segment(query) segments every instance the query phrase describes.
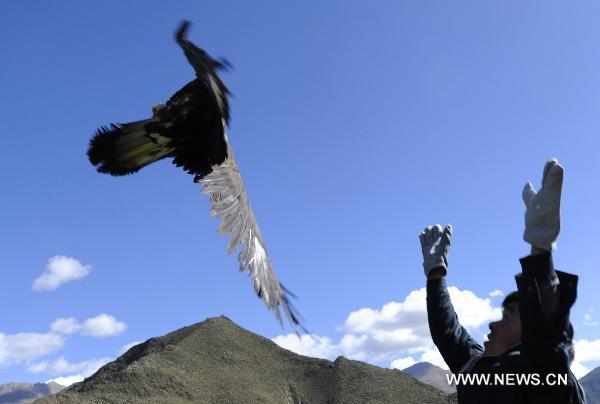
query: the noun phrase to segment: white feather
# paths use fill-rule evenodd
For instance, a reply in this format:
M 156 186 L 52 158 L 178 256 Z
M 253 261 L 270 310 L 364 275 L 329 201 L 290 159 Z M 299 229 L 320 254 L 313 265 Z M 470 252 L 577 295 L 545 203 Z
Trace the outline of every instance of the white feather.
M 229 235 L 228 254 L 241 248 L 238 257 L 240 271 L 248 271 L 256 292 L 270 310 L 274 311 L 277 320 L 282 323 L 280 310 L 283 310 L 291 325 L 299 325 L 298 320 L 284 288 L 280 284 L 272 268 L 261 234 L 248 198 L 242 178 L 231 147 L 227 141 L 228 157 L 221 165 L 213 167 L 213 172 L 196 181 L 202 185 L 202 192 L 208 195 L 211 205 L 210 215 L 222 217 L 218 233 Z

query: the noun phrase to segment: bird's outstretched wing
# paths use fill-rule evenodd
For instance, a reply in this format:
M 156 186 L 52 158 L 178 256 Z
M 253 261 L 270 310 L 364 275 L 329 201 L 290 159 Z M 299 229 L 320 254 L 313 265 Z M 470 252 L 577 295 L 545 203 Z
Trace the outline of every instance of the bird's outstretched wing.
M 208 195 L 211 205 L 210 215 L 222 217 L 218 233 L 229 235 L 228 255 L 235 251 L 241 246 L 238 256 L 240 271 L 247 270 L 257 294 L 264 302 L 269 310 L 273 310 L 278 321 L 282 325 L 282 318 L 280 310 L 284 312 L 291 325 L 306 331 L 301 324 L 299 315 L 289 300 L 291 293 L 280 284 L 274 272 L 252 209 L 231 147 L 228 142 L 228 157 L 222 164 L 213 167 L 213 171 L 203 178 L 197 178 L 196 182 L 202 185 L 202 192 Z
M 228 96 L 230 92 L 217 73 L 220 70 L 226 70 L 231 68 L 231 64 L 225 59 L 218 60 L 214 59 L 203 50 L 187 39 L 187 32 L 190 25 L 189 21 L 183 20 L 175 34 L 176 41 L 182 49 L 188 61 L 196 73 L 197 79 L 203 81 L 208 88 L 210 88 L 219 106 L 225 125 L 228 125 L 230 116 L 229 109 Z
M 173 163 L 195 176 L 195 182 L 203 185 L 203 192 L 208 194 L 212 206 L 211 215 L 223 217 L 219 231 L 230 235 L 228 253 L 233 252 L 242 246 L 239 256 L 240 270 L 248 270 L 256 292 L 282 325 L 282 310 L 293 328 L 299 327 L 306 332 L 289 300 L 293 295 L 280 284 L 274 273 L 252 210 L 235 160 L 225 134 L 225 129 L 229 120 L 228 90 L 216 72 L 230 66 L 225 60 L 216 60 L 185 38 L 190 22 L 184 21 L 177 30 L 175 38 L 196 73 L 196 78 L 174 94 L 165 105 L 158 105 L 153 108 L 153 116 L 145 120 L 101 128 L 90 142 L 88 154 L 91 163 L 101 172 L 113 175 L 124 175 L 134 173 L 143 167 L 163 158 L 173 158 Z
M 172 157 L 174 164 L 192 174 L 202 176 L 210 172 L 212 166 L 223 162 L 226 157 L 225 128 L 229 120 L 229 90 L 218 75 L 218 71 L 228 68 L 229 64 L 214 59 L 186 38 L 190 23 L 184 20 L 175 34 L 176 41 L 181 47 L 188 61 L 196 73 L 196 78 L 179 90 L 163 105 L 155 105 L 152 118 L 124 124 L 113 124 L 99 129 L 91 141 L 88 154 L 91 163 L 101 172 L 119 176 L 136 172 L 145 166 L 164 158 Z

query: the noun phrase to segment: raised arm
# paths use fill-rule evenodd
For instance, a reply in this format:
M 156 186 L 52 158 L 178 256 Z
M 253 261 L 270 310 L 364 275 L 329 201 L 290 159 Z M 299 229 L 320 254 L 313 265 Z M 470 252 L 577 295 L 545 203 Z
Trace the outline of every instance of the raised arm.
M 440 225 L 426 227 L 424 231 L 419 234 L 422 249 L 424 270 L 427 277 L 427 307 L 429 327 L 432 338 L 439 351 L 452 372 L 457 373 L 469 359 L 482 353 L 484 349 L 473 340 L 465 328 L 460 325 L 457 315 L 451 302 L 444 277 L 446 273 L 448 264 L 447 257 L 450 248 L 452 228 L 449 224 L 443 231 Z
M 569 311 L 576 297 L 577 276 L 554 270 L 551 251 L 556 248 L 556 242 L 560 229 L 560 204 L 564 169 L 556 159 L 550 159 L 545 164 L 541 189 L 536 192 L 531 183 L 527 183 L 523 191 L 523 199 L 526 206 L 524 240 L 531 245 L 531 255 L 521 259 L 522 272 L 515 277 L 519 293 L 520 311 L 522 327 L 522 348 L 531 362 L 532 370 L 542 373 L 564 373 L 568 372 L 571 359 L 569 353 L 569 345 L 572 334 L 569 329 Z

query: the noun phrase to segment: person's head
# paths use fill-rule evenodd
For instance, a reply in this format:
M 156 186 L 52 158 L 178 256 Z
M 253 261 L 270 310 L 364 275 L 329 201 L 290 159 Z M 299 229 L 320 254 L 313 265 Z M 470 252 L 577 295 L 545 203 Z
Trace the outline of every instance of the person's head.
M 484 344 L 484 354 L 489 355 L 498 355 L 504 352 L 513 346 L 521 343 L 521 323 L 519 307 L 518 293 L 515 291 L 506 296 L 502 304 L 502 317 L 499 321 L 491 322 L 489 326 L 491 332 L 488 335 L 488 340 Z
M 488 340 L 484 344 L 484 354 L 491 355 L 498 355 L 521 342 L 521 321 L 519 307 L 519 299 L 518 292 L 514 291 L 505 297 L 502 303 L 502 319 L 498 321 L 490 323 L 489 326 L 491 332 L 488 335 Z M 567 328 L 565 337 L 568 349 L 568 354 L 572 362 L 575 354 L 573 342 L 574 330 L 572 325 L 569 321 Z

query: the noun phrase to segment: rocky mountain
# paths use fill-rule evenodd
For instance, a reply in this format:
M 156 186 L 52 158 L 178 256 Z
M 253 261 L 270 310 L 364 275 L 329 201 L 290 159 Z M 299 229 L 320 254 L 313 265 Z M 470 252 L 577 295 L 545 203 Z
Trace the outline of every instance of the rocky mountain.
M 326 403 L 376 403 L 380 404 L 391 403 L 443 403 L 454 402 L 441 391 L 397 370 L 385 369 L 340 357 L 333 362 L 299 355 L 279 347 L 270 340 L 243 329 L 225 317 L 217 317 L 173 332 L 161 337 L 151 339 L 132 348 L 116 360 L 104 366 L 93 375 L 55 395 L 38 400 L 37 404 L 66 403 L 98 403 L 102 402 L 129 403 L 273 403 L 277 404 Z
M 449 385 L 446 376 L 452 373 L 428 362 L 419 362 L 403 370 L 405 372 L 417 379 L 441 390 L 448 394 L 456 392 L 456 388 L 455 384 Z
M 600 404 L 600 366 L 591 371 L 579 380 L 580 383 L 584 389 L 586 394 L 587 404 Z
M 57 383 L 51 382 L 49 383 L 9 383 L 0 385 L 0 403 L 5 404 L 5 403 L 18 404 L 32 403 L 35 399 L 53 394 L 64 389 L 66 387 Z

